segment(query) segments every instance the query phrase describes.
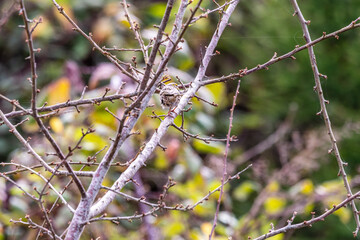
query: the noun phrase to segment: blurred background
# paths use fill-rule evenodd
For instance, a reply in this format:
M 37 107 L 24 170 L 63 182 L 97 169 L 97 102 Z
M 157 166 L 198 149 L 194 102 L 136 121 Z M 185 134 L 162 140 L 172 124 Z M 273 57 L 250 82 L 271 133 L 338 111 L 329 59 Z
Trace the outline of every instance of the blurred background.
M 296 223 L 311 218 L 311 212 L 318 214 L 342 201 L 346 195 L 335 158 L 326 153 L 331 146 L 322 118 L 315 114 L 320 110 L 318 98 L 313 90 L 314 79 L 306 50 L 295 55 L 296 60 L 287 59 L 242 79 L 235 114 L 232 134 L 238 136 L 238 141 L 232 143 L 228 163 L 228 172 L 231 176 L 253 162 L 253 167 L 225 187 L 215 239 L 244 239 L 248 236 L 256 237 L 269 231 L 271 222 L 277 227 L 284 226 L 294 211 L 298 212 Z M 106 86 L 114 93 L 121 82 L 127 82 L 123 92 L 131 91 L 136 87 L 100 54 L 92 49 L 90 45 L 57 11 L 51 1 L 33 0 L 25 1 L 29 17 L 43 20 L 34 33 L 35 48 L 42 48 L 37 58 L 39 102 L 53 104 L 79 98 L 85 85 L 90 86 L 85 97 L 103 96 Z M 217 49 L 221 54 L 213 58 L 206 75 L 210 77 L 218 77 L 256 66 L 269 60 L 275 52 L 281 55 L 304 43 L 301 28 L 290 2 L 275 0 L 243 0 L 231 18 L 231 26 L 225 30 Z M 225 144 L 221 142 L 205 143 L 198 140 L 183 141 L 183 134 L 171 128 L 162 142 L 168 149 L 164 152 L 160 148 L 155 151 L 146 168 L 141 169 L 136 178 L 139 184 L 128 184 L 124 192 L 138 197 L 143 196 L 156 203 L 170 175 L 178 184 L 171 188 L 165 201 L 168 205 L 193 204 L 219 185 L 222 174 L 222 160 Z M 338 39 L 327 39 L 314 47 L 320 72 L 329 78 L 322 80 L 325 98 L 329 100 L 328 110 L 344 161 L 348 162 L 346 169 L 354 191 L 359 190 L 360 120 L 360 97 L 356 94 L 360 87 L 360 31 L 356 29 L 341 34 Z M 85 229 L 83 239 L 196 239 L 206 239 L 211 229 L 218 192 L 191 212 L 161 211 L 157 216 L 131 222 L 98 222 Z M 30 106 L 31 89 L 27 79 L 30 75 L 27 46 L 23 29 L 18 26 L 23 24 L 15 1 L 0 1 L 0 93 L 11 99 L 17 99 L 25 108 Z M 73 156 L 73 161 L 82 161 L 109 145 L 109 138 L 115 134 L 117 121 L 104 110 L 107 106 L 113 113 L 121 113 L 124 104 L 120 101 L 91 106 L 82 107 L 80 114 L 74 109 L 65 110 L 64 114 L 45 119 L 63 149 L 75 144 L 81 135 L 81 129 L 93 126 L 96 132 L 86 137 L 80 150 Z M 84 31 L 93 33 L 93 38 L 101 47 L 138 48 L 119 1 L 105 0 L 58 1 Z M 193 99 L 193 109 L 185 114 L 185 129 L 194 134 L 224 138 L 228 130 L 229 112 L 237 80 L 203 87 L 198 94 L 202 97 L 218 104 L 216 108 Z M 344 27 L 359 16 L 360 2 L 356 0 L 308 0 L 298 2 L 305 18 L 311 21 L 309 29 L 313 39 Z M 221 15 L 215 12 L 190 27 L 184 38 L 183 50 L 177 53 L 171 61 L 168 73 L 175 79 L 176 75 L 184 82 L 190 82 L 196 74 L 200 59 Z M 15 187 L 1 178 L 0 183 L 0 239 L 35 239 L 37 232 L 24 226 L 11 224 L 9 220 L 31 215 L 33 219 L 42 222 L 40 210 Z M 344 208 L 312 227 L 279 235 L 271 239 L 353 239 L 352 232 L 356 229 L 350 208 Z M 154 24 L 159 24 L 166 6 L 166 1 L 138 1 L 131 1 L 130 13 L 139 24 L 146 43 L 157 33 Z M 116 162 L 125 162 L 134 157 L 141 145 L 149 139 L 160 120 L 149 118 L 153 110 L 159 114 L 166 113 L 160 106 L 159 97 L 155 96 L 153 100 L 154 107 L 145 111 L 136 127 L 142 134 L 134 136 L 124 144 Z M 12 160 L 31 165 L 34 161 L 24 150 L 6 126 L 0 126 L 0 160 L 6 162 Z M 106 212 L 111 216 L 128 215 L 147 210 L 137 203 L 118 197 Z M 49 144 L 42 138 L 34 121 L 30 120 L 19 128 L 25 137 L 31 136 L 36 150 L 42 155 L 49 149 Z M 60 207 L 52 214 L 58 231 L 64 230 L 72 216 L 64 208 Z M 10 176 L 31 192 L 34 186 L 42 186 L 42 182 L 26 173 Z M 143 64 L 140 52 L 113 52 L 122 60 L 129 62 L 134 55 L 139 66 Z M 125 168 L 113 167 L 103 185 L 110 186 Z M 79 198 L 75 188 L 71 188 L 63 195 L 75 205 Z M 1 99 L 1 111 L 10 112 L 13 106 Z M 57 177 L 53 185 L 63 188 L 68 180 Z M 203 10 L 215 8 L 213 1 L 204 1 Z M 48 201 L 53 201 L 56 197 L 50 194 Z M 24 118 L 19 117 L 11 120 L 17 122 Z M 178 118 L 175 124 L 180 125 L 182 119 Z M 9 167 L 2 167 L 2 171 L 9 171 Z M 49 162 L 55 159 L 48 155 Z M 103 151 L 96 158 L 101 159 Z M 166 31 L 171 31 L 171 23 Z M 94 166 L 85 168 L 91 170 Z

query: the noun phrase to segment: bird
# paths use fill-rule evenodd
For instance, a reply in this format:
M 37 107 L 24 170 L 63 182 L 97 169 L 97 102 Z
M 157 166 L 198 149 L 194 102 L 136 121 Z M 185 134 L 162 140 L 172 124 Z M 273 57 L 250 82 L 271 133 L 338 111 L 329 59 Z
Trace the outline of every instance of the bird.
M 163 109 L 168 108 L 172 111 L 175 109 L 179 102 L 182 95 L 182 94 L 176 83 L 170 83 L 161 87 L 160 94 L 161 104 Z

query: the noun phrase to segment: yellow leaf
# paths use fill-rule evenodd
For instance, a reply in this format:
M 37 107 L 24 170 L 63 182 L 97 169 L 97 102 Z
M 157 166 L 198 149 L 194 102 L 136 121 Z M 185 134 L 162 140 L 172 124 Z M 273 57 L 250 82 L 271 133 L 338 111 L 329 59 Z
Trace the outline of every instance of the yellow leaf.
M 165 152 L 159 149 L 157 149 L 156 152 L 156 156 L 157 156 L 154 162 L 154 164 L 156 168 L 161 170 L 169 168 L 168 167 L 169 163 L 166 157 Z
M 112 36 L 114 31 L 112 22 L 107 18 L 100 18 L 100 19 L 96 21 L 96 22 L 93 26 L 92 31 L 93 35 L 93 39 L 97 42 L 101 42 L 100 43 L 106 40 L 111 36 Z
M 279 233 L 281 234 L 278 234 L 274 236 L 269 238 L 269 239 L 274 240 L 282 240 L 284 237 L 284 233 Z
M 214 209 L 214 204 L 208 201 L 207 201 L 203 203 L 199 205 L 198 205 L 194 208 L 193 213 L 201 217 L 208 217 L 213 215 Z M 200 199 L 200 196 L 199 198 L 196 199 Z
M 333 213 L 338 216 L 342 222 L 347 223 L 350 221 L 351 217 L 351 213 L 349 209 L 343 208 L 341 208 L 339 209 Z
M 221 181 L 219 180 L 213 180 L 213 181 L 209 183 L 207 188 L 211 190 L 212 191 L 221 185 Z M 218 199 L 220 195 L 220 191 L 217 191 L 211 195 L 210 198 L 211 199 L 218 200 Z M 225 192 L 223 193 L 227 192 L 227 190 L 229 186 L 230 185 L 224 185 L 223 191 Z M 222 201 L 224 200 L 224 196 L 221 200 Z
M 54 15 L 60 23 L 65 30 L 69 31 L 73 31 L 72 29 L 73 27 L 69 21 L 61 14 L 59 12 L 56 8 L 52 8 L 54 13 Z M 74 19 L 74 15 L 71 8 L 68 3 L 61 3 L 61 7 L 63 8 L 65 13 L 72 19 Z
M 169 223 L 165 229 L 164 234 L 167 237 L 171 237 L 179 235 L 185 230 L 185 228 L 184 224 L 179 221 Z
M 127 28 L 130 28 L 130 24 L 126 19 L 122 19 L 118 22 L 120 23 Z
M 206 86 L 206 89 L 211 93 L 207 95 L 207 100 L 211 102 L 215 102 L 215 103 L 219 104 L 219 107 L 223 107 L 226 106 L 227 103 L 226 98 L 226 85 L 221 83 L 217 83 L 213 84 L 210 84 Z
M 270 182 L 267 186 L 267 190 L 270 192 L 275 192 L 279 191 L 279 189 L 280 187 L 278 182 L 277 181 L 274 181 Z
M 33 30 L 33 35 L 32 33 L 33 38 L 38 38 L 36 37 L 45 38 L 49 39 L 47 38 L 53 37 L 54 33 L 54 30 L 46 17 L 40 17 L 42 18 L 42 22 L 38 24 L 34 31 Z
M 281 211 L 282 211 L 286 204 L 286 200 L 284 198 L 276 197 L 270 197 L 265 201 L 264 205 L 265 211 L 270 214 L 275 214 L 280 212 Z
M 223 152 L 225 149 L 225 147 L 223 143 L 217 142 L 212 142 L 208 144 L 203 142 L 203 141 L 195 139 L 193 142 L 193 147 L 198 151 L 202 153 L 219 154 L 223 153 Z
M 309 179 L 305 179 L 307 180 L 302 181 L 301 193 L 305 195 L 309 195 L 313 193 L 314 189 L 314 187 L 313 182 Z
M 209 236 L 211 232 L 212 227 L 212 223 L 208 222 L 203 222 L 205 223 L 202 223 L 200 227 L 201 229 L 201 230 L 205 236 Z
M 32 133 L 36 132 L 40 129 L 39 128 L 36 122 L 33 118 L 30 118 L 30 120 L 21 125 L 22 129 L 27 132 Z
M 304 212 L 307 213 L 312 213 L 310 212 L 314 211 L 314 209 L 315 207 L 313 203 L 309 203 L 311 204 L 307 204 L 304 209 Z
M 203 235 L 199 232 L 195 230 L 191 230 L 189 233 L 189 239 L 196 240 L 201 240 L 203 239 Z
M 102 183 L 103 186 L 111 187 L 114 182 L 109 179 L 110 178 L 105 178 Z
M 162 18 L 166 8 L 166 4 L 161 2 L 162 3 L 153 3 L 148 6 L 150 6 L 148 10 L 148 13 L 153 17 L 158 18 Z
M 108 107 L 110 111 L 112 111 L 114 114 L 118 114 L 115 108 L 115 112 L 112 108 L 109 103 L 102 103 L 101 105 L 96 107 L 94 111 L 89 115 L 89 120 L 93 125 L 101 124 L 109 128 L 116 128 L 117 124 L 117 122 L 115 118 L 110 114 L 105 111 L 105 108 Z
M 48 104 L 51 105 L 62 102 L 65 102 L 70 99 L 70 82 L 68 78 L 64 77 L 62 77 L 55 82 L 51 84 L 48 88 L 49 93 L 48 100 Z
M 62 133 L 64 129 L 64 126 L 61 120 L 59 119 L 61 118 L 56 117 L 52 117 L 49 122 L 51 129 L 56 133 Z
M 82 142 L 82 149 L 86 151 L 99 151 L 107 145 L 107 143 L 102 136 L 94 133 L 86 136 Z
M 235 199 L 242 201 L 245 201 L 251 193 L 253 193 L 257 188 L 256 184 L 254 182 L 247 180 L 249 181 L 245 181 L 242 183 L 237 187 L 236 188 L 233 193 Z

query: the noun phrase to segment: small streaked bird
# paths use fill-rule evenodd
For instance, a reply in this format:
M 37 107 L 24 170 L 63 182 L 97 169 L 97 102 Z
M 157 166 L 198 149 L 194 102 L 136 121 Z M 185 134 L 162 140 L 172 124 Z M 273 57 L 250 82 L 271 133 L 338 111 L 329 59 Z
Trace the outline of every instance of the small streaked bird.
M 176 83 L 170 83 L 166 85 L 165 85 L 162 87 L 160 92 L 161 104 L 163 108 L 170 108 L 170 111 L 174 110 L 174 109 L 177 105 L 182 95 L 182 94 L 178 87 Z

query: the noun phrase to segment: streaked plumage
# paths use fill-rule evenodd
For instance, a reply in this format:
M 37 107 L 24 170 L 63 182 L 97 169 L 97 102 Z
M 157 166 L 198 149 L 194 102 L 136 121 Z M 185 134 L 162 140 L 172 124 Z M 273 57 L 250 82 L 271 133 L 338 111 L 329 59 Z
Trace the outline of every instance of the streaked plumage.
M 163 108 L 167 108 L 174 109 L 177 105 L 178 104 L 182 94 L 175 83 L 170 83 L 164 86 L 163 86 L 160 92 L 161 103 Z

